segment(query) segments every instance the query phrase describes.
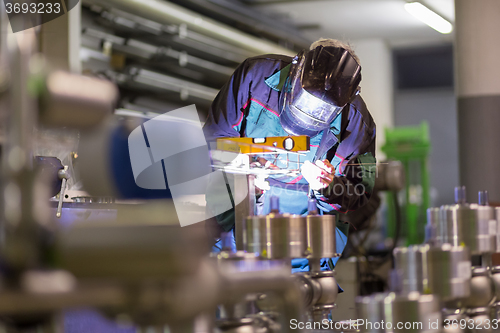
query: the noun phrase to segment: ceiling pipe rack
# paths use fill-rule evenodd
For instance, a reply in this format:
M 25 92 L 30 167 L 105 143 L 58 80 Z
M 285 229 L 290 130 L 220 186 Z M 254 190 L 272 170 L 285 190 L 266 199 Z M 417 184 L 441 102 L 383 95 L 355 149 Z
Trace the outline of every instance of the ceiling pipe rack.
M 184 24 L 189 30 L 215 38 L 249 51 L 257 55 L 267 53 L 275 53 L 293 56 L 296 52 L 265 40 L 257 38 L 198 14 L 168 1 L 150 0 L 84 0 L 83 3 L 89 5 L 93 5 L 106 8 L 114 8 L 143 17 L 161 24 L 175 24 L 180 25 Z

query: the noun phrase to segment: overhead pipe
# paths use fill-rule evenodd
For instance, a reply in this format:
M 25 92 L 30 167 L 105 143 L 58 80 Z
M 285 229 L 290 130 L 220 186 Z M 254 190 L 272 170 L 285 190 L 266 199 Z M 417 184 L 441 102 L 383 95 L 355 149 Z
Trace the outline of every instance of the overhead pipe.
M 106 8 L 113 8 L 137 15 L 162 24 L 175 24 L 179 25 L 184 24 L 191 30 L 229 43 L 235 45 L 258 55 L 265 53 L 274 53 L 287 55 L 291 56 L 295 55 L 295 51 L 284 48 L 276 44 L 257 38 L 198 14 L 167 1 L 151 0 L 84 0 L 84 4 L 94 5 Z
M 222 75 L 229 76 L 233 73 L 234 68 L 225 66 L 209 61 L 175 50 L 170 47 L 166 48 L 142 42 L 135 39 L 127 39 L 119 37 L 91 28 L 87 28 L 82 32 L 86 36 L 102 40 L 111 41 L 114 45 L 113 47 L 121 52 L 145 59 L 149 59 L 156 55 L 178 60 L 182 67 L 186 67 L 188 65 L 192 65 L 210 72 Z
M 133 67 L 129 70 L 132 75 L 128 78 L 133 82 L 148 85 L 155 88 L 159 88 L 175 92 L 179 92 L 181 94 L 181 98 L 186 98 L 189 96 L 197 97 L 211 102 L 216 97 L 218 90 L 187 81 L 163 74 L 157 73 L 149 70 Z
M 278 40 L 286 44 L 280 43 L 282 45 L 292 46 L 296 49 L 308 49 L 311 42 L 308 38 L 302 36 L 300 31 L 293 25 L 272 18 L 263 14 L 254 8 L 239 1 L 229 0 L 169 0 L 172 2 L 183 5 L 205 15 L 216 18 L 228 24 L 237 24 L 244 27 L 246 31 L 251 31 L 259 35 L 272 40 Z
M 239 63 L 249 57 L 254 55 L 254 53 L 236 46 L 187 29 L 187 24 L 176 25 L 172 24 L 164 25 L 124 11 L 115 9 L 104 9 L 100 7 L 95 9 L 102 15 L 100 16 L 113 24 L 132 31 L 139 30 L 139 34 L 145 31 L 155 35 L 159 35 L 166 32 L 170 35 L 176 35 L 173 39 L 168 41 L 168 43 L 180 44 L 189 48 L 193 48 L 203 53 L 207 53 L 232 62 Z

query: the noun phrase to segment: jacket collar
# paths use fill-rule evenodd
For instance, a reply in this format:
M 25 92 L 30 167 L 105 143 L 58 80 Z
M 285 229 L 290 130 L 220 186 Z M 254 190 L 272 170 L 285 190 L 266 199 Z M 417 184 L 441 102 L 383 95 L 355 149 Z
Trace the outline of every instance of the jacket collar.
M 265 83 L 272 89 L 277 91 L 281 91 L 288 77 L 291 65 L 290 64 L 285 67 L 284 68 L 265 79 Z

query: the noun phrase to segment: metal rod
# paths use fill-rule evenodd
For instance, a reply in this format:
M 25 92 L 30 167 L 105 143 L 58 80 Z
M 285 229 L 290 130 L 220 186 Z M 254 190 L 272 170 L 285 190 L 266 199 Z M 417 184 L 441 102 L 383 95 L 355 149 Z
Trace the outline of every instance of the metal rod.
M 309 271 L 312 272 L 320 272 L 321 270 L 321 265 L 320 260 L 322 259 L 316 258 L 310 258 L 309 261 Z
M 243 250 L 244 246 L 243 242 L 244 238 L 243 233 L 245 229 L 245 223 L 246 217 L 254 215 L 255 211 L 255 183 L 254 185 L 255 175 L 248 175 L 244 176 L 234 175 L 235 182 L 234 187 L 235 191 L 242 191 L 247 190 L 248 194 L 246 198 L 241 202 L 235 206 L 235 234 L 236 250 Z M 246 187 L 245 189 L 241 187 Z
M 66 185 L 67 179 L 63 177 L 62 182 L 60 194 L 57 210 L 56 215 L 57 219 L 61 217 L 62 207 Z

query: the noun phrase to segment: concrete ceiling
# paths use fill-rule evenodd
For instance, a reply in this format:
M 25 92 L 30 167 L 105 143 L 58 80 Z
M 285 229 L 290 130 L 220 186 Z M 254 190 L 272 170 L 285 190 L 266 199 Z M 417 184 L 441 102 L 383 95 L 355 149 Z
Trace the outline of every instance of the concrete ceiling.
M 445 35 L 438 32 L 429 27 L 408 13 L 404 8 L 405 0 L 247 0 L 246 3 L 251 4 L 257 9 L 269 15 L 275 15 L 301 28 L 305 37 L 315 40 L 321 37 L 334 38 L 353 43 L 359 40 L 374 39 L 384 39 L 391 47 L 397 47 L 431 45 L 449 43 L 453 41 L 453 33 Z M 454 0 L 422 0 L 421 2 L 434 10 L 454 24 Z

